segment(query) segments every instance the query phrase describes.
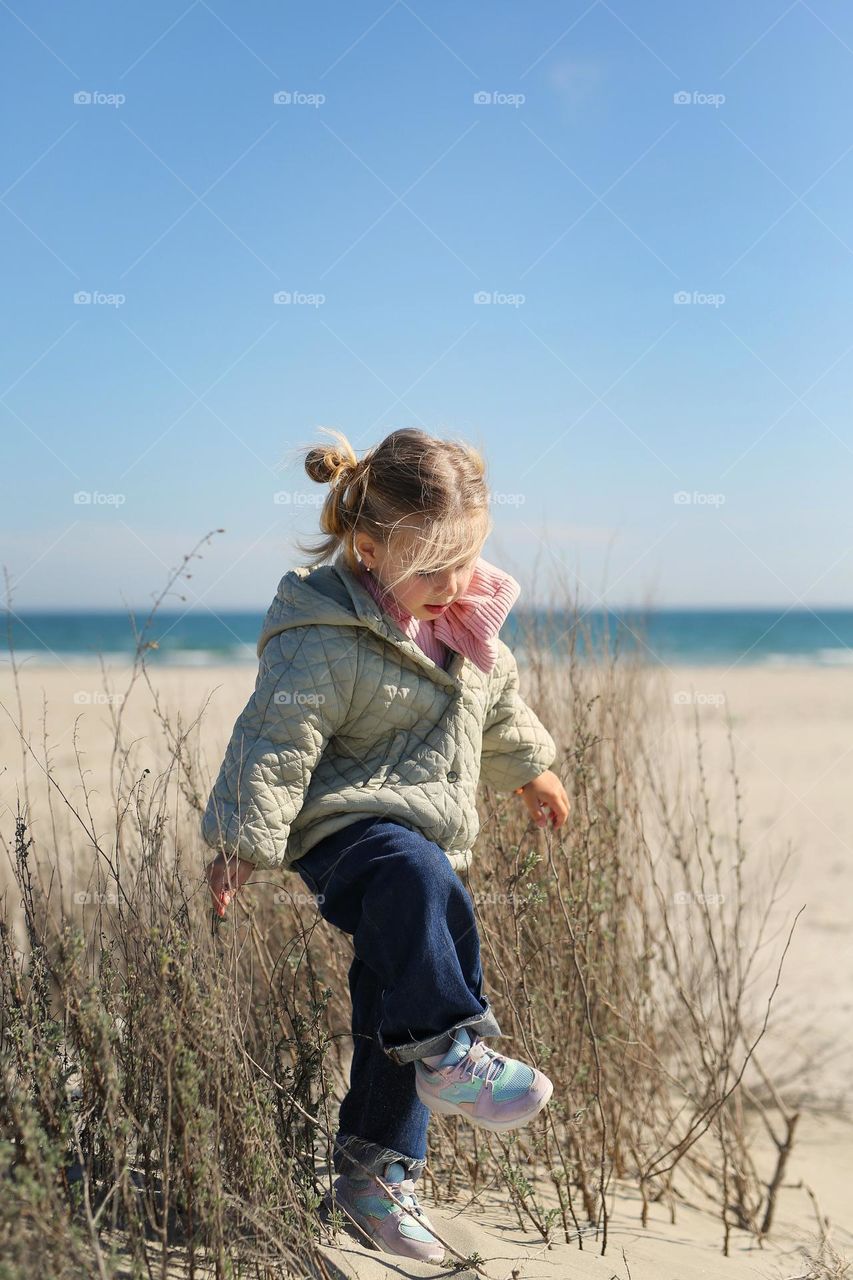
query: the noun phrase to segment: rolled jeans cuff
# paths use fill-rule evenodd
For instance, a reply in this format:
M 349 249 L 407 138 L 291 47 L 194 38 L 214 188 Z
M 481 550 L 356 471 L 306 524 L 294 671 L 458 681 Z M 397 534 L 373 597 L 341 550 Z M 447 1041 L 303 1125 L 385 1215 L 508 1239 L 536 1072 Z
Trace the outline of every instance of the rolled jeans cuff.
M 426 1159 L 418 1159 L 350 1134 L 339 1134 L 335 1137 L 333 1152 L 333 1161 L 336 1172 L 353 1177 L 366 1176 L 370 1174 L 378 1174 L 384 1177 L 384 1170 L 389 1163 L 398 1161 L 406 1167 L 406 1176 L 414 1181 L 419 1177 L 426 1165 Z
M 427 1056 L 446 1052 L 454 1042 L 453 1032 L 464 1027 L 481 1036 L 499 1036 L 503 1035 L 488 999 L 485 999 L 486 1007 L 483 1013 L 461 1020 L 446 1031 L 424 1040 L 413 1040 L 400 1045 L 388 1046 L 383 1039 L 381 1028 L 377 1028 L 377 1037 L 381 1048 L 394 1063 L 402 1065 Z

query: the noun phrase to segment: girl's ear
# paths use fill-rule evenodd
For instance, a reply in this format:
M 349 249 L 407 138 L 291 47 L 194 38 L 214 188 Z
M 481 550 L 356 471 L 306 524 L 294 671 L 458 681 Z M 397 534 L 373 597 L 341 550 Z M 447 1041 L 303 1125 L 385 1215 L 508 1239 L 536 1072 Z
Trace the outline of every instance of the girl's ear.
M 360 560 L 366 569 L 371 570 L 376 552 L 376 548 L 374 542 L 370 539 L 366 537 L 362 537 L 357 541 L 354 539 L 353 545 Z

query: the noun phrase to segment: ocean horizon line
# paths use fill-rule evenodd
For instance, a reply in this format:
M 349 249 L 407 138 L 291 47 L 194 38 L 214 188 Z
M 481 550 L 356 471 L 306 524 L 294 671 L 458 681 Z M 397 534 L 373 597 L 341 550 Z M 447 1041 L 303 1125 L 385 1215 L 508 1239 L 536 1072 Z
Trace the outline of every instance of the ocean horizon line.
M 592 608 L 586 611 L 573 609 L 518 608 L 509 613 L 500 636 L 523 660 L 528 643 L 563 656 L 573 648 L 584 659 L 617 649 L 646 658 L 651 665 L 784 665 L 831 667 L 853 666 L 853 608 L 767 607 L 739 607 L 729 608 Z M 131 662 L 140 638 L 146 643 L 148 660 L 155 666 L 226 666 L 257 662 L 256 647 L 266 610 L 159 610 L 142 624 L 134 615 L 136 637 L 127 612 L 77 609 L 71 610 L 7 612 L 7 629 L 0 647 L 0 667 L 11 669 L 10 643 L 19 663 L 42 666 L 103 661 L 124 664 Z

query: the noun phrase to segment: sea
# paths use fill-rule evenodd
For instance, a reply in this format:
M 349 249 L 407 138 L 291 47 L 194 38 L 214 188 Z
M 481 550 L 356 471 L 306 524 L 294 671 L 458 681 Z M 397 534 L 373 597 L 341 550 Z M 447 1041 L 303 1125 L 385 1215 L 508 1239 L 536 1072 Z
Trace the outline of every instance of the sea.
M 532 609 L 512 611 L 500 635 L 522 657 L 527 634 L 559 658 L 573 649 L 582 657 L 616 651 L 641 657 L 651 664 L 681 665 L 853 667 L 853 608 L 712 608 L 592 610 L 582 615 Z M 156 611 L 152 617 L 142 613 L 94 611 L 7 611 L 0 641 L 0 669 L 11 670 L 13 653 L 17 666 L 35 667 L 89 663 L 122 666 L 131 662 L 139 645 L 145 645 L 145 661 L 152 667 L 159 665 L 207 667 L 236 664 L 257 664 L 256 644 L 266 609 L 241 611 Z

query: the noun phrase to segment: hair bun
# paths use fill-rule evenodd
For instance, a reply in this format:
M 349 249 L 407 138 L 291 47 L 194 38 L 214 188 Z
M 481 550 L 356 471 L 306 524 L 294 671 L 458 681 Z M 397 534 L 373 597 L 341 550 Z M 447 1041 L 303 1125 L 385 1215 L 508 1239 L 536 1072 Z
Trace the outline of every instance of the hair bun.
M 319 446 L 309 451 L 305 458 L 305 469 L 310 478 L 316 482 L 326 484 L 336 484 L 342 480 L 344 476 L 358 467 L 358 460 L 354 455 L 350 456 L 339 448 Z

